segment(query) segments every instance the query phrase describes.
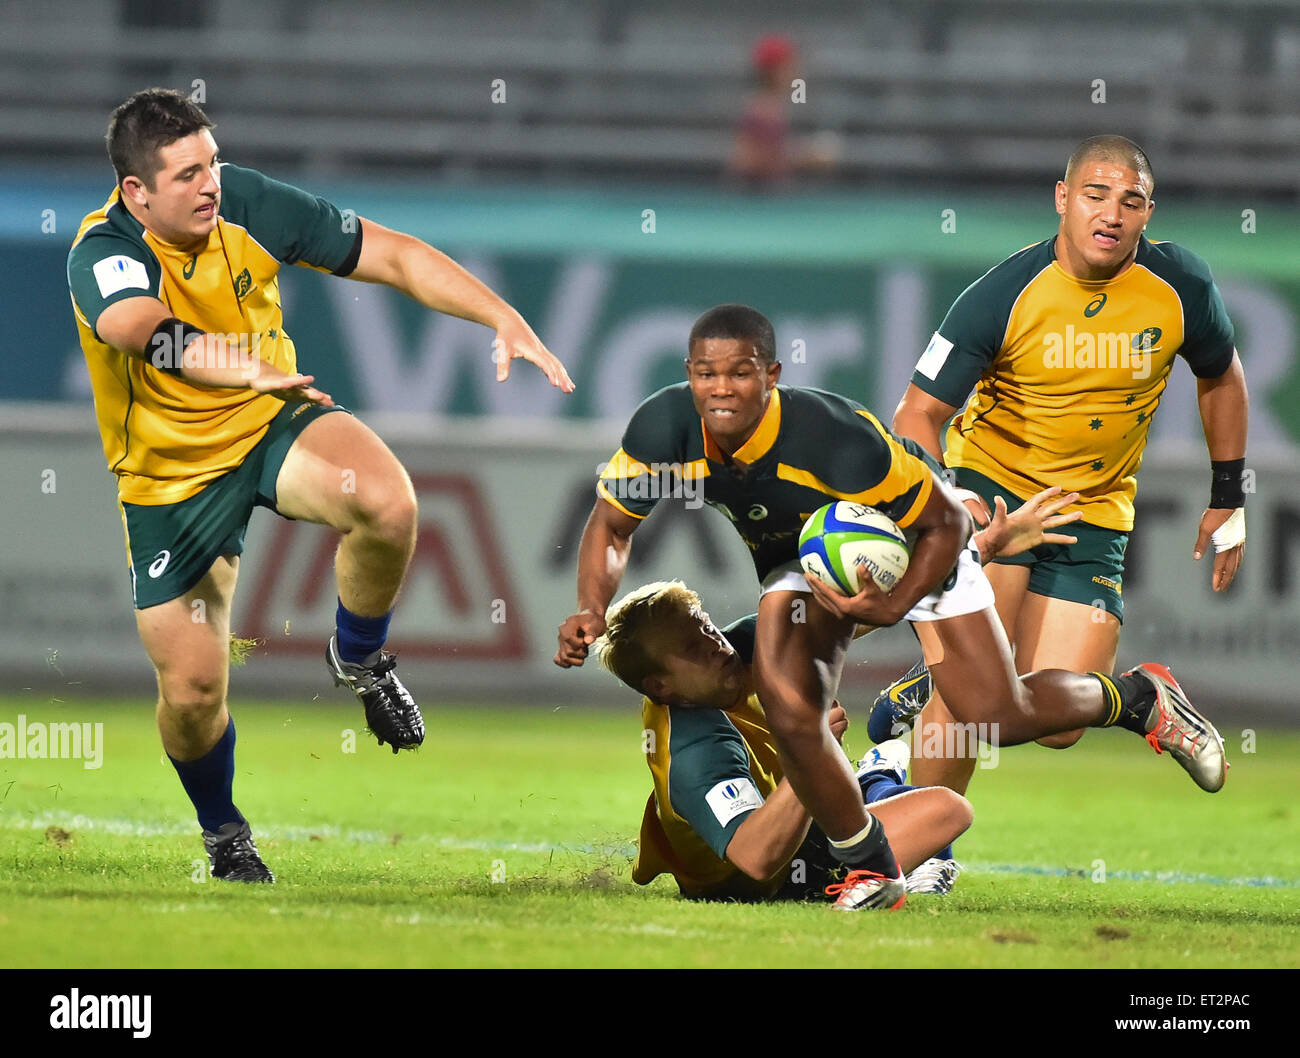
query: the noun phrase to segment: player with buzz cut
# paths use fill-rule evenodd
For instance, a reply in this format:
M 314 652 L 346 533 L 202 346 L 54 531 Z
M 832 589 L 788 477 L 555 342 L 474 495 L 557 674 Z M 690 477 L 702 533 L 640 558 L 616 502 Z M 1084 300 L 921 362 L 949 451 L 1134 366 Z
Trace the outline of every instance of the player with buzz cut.
M 106 457 L 117 478 L 138 631 L 157 673 L 157 719 L 162 742 L 197 813 L 214 878 L 273 882 L 233 797 L 235 728 L 226 704 L 231 606 L 247 522 L 256 504 L 289 518 L 328 525 L 342 534 L 335 563 L 339 608 L 325 656 L 334 680 L 354 691 L 380 744 L 413 749 L 425 738 L 420 710 L 394 672 L 394 656 L 383 650 L 396 597 L 414 548 L 417 515 L 415 493 L 403 467 L 378 437 L 299 372 L 296 347 L 284 329 L 277 274 L 287 263 L 393 287 L 429 307 L 495 328 L 498 380 L 506 379 L 512 357 L 533 361 L 560 389 L 573 389 L 565 369 L 510 306 L 449 258 L 414 237 L 342 212 L 331 203 L 254 171 L 219 161 L 212 123 L 195 103 L 173 91 L 152 88 L 132 95 L 112 113 L 106 143 L 118 183 L 105 203 L 83 220 L 69 253 L 68 280 Z
M 1054 193 L 1059 225 L 1055 236 L 1011 255 L 972 284 L 952 305 L 921 359 L 894 417 L 894 429 L 945 460 L 959 485 L 990 506 L 998 496 L 1011 505 L 1051 484 L 1080 493 L 1076 545 L 1047 545 L 1015 558 L 1000 559 L 987 570 L 1019 672 L 1051 667 L 1112 673 L 1123 614 L 1122 587 L 1126 544 L 1133 525 L 1137 477 L 1153 415 L 1179 355 L 1197 376 L 1198 402 L 1211 463 L 1210 497 L 1192 550 L 1195 560 L 1214 545 L 1213 589 L 1227 590 L 1243 558 L 1245 534 L 1243 477 L 1249 399 L 1230 321 L 1206 263 L 1177 244 L 1149 240 L 1144 233 L 1154 210 L 1154 182 L 1148 158 L 1135 143 L 1116 135 L 1085 139 L 1072 153 Z M 928 697 L 929 680 L 919 667 L 882 694 L 868 727 L 873 739 L 892 737 Z M 913 762 L 918 781 L 946 784 L 965 792 L 975 760 L 929 757 Z M 935 695 L 923 717 L 924 730 L 952 719 L 942 695 Z M 1059 748 L 1074 744 L 1083 731 L 1057 733 L 1043 743 Z M 944 445 L 940 430 L 955 415 Z
M 641 403 L 598 483 L 598 495 L 579 545 L 577 611 L 561 624 L 555 662 L 562 667 L 580 665 L 606 625 L 605 614 L 625 568 L 633 534 L 665 490 L 646 486 L 651 466 L 667 467 L 702 490 L 704 501 L 725 513 L 750 549 L 760 584 L 753 667 L 755 685 L 793 790 L 829 839 L 832 852 L 850 871 L 835 907 L 844 911 L 895 906 L 904 895 L 904 880 L 882 827 L 863 805 L 860 788 L 825 724 L 855 626 L 888 626 L 907 618 L 916 632 L 936 683 L 960 722 L 994 724 L 998 743 L 1007 747 L 1079 727 L 1119 725 L 1166 748 L 1204 790 L 1220 789 L 1226 769 L 1222 740 L 1161 665 L 1144 665 L 1118 678 L 1053 669 L 1017 677 L 967 510 L 940 476 L 938 463 L 913 441 L 897 438 L 864 408 L 849 399 L 818 390 L 780 386 L 773 328 L 764 316 L 745 305 L 722 305 L 698 318 L 687 341 L 686 382 L 667 387 Z M 888 595 L 869 579 L 854 598 L 837 594 L 803 573 L 797 558 L 797 535 L 812 512 L 835 498 L 875 507 L 909 533 L 911 557 L 907 571 Z
M 754 642 L 755 616 L 746 617 L 718 632 L 694 591 L 677 581 L 645 584 L 614 604 L 606 616 L 606 631 L 593 647 L 602 665 L 642 698 L 643 751 L 653 779 L 653 791 L 645 807 L 632 877 L 641 885 L 666 872 L 675 878 L 683 896 L 696 899 L 809 899 L 838 894 L 838 864 L 783 774 L 749 668 Z M 907 880 L 907 893 L 947 893 L 958 870 L 949 844 L 970 826 L 973 813 L 963 797 L 943 787 L 919 790 L 904 784 L 908 755 L 907 743 L 897 740 L 874 748 L 859 765 L 855 777 L 870 811 L 880 820 Z M 849 721 L 837 702 L 826 716 L 832 736 L 840 742 Z

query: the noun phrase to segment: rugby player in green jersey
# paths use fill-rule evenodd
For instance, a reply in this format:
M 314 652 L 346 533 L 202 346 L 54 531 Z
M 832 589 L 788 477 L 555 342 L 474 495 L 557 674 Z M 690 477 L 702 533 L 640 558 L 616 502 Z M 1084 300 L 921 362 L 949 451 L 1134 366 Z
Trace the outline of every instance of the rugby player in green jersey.
M 1205 790 L 1220 789 L 1226 770 L 1222 741 L 1161 665 L 1145 665 L 1113 681 L 1107 676 L 1046 669 L 1017 678 L 966 509 L 937 472 L 938 464 L 912 441 L 900 441 L 864 408 L 843 397 L 817 390 L 778 386 L 780 371 L 771 323 L 749 307 L 724 304 L 699 317 L 688 339 L 687 382 L 661 390 L 642 403 L 625 432 L 622 445 L 603 473 L 579 550 L 578 610 L 560 625 L 557 665 L 578 666 L 606 626 L 605 615 L 625 568 L 632 535 L 665 490 L 645 487 L 653 468 L 671 468 L 674 476 L 701 486 L 704 500 L 726 514 L 751 550 L 761 587 L 753 665 L 755 686 L 777 743 L 784 774 L 851 874 L 835 906 L 845 910 L 896 906 L 905 891 L 901 873 L 879 822 L 866 811 L 855 777 L 824 723 L 856 625 L 889 626 L 906 617 L 914 626 L 937 686 L 948 691 L 953 715 L 964 723 L 997 724 L 995 738 L 1004 747 L 1087 726 L 1123 726 L 1166 748 Z M 913 537 L 910 568 L 890 594 L 869 583 L 852 599 L 833 593 L 803 575 L 797 560 L 797 535 L 809 514 L 833 498 L 876 506 Z
M 957 485 L 970 491 L 976 516 L 999 495 L 1010 505 L 1052 484 L 1079 492 L 1077 544 L 1043 547 L 989 566 L 987 573 L 1020 672 L 1049 667 L 1113 672 L 1124 611 L 1122 589 L 1138 474 L 1154 413 L 1179 358 L 1196 375 L 1198 403 L 1211 465 L 1211 493 L 1191 552 L 1196 560 L 1213 547 L 1212 588 L 1222 592 L 1232 584 L 1245 551 L 1244 472 L 1249 397 L 1231 323 L 1206 262 L 1178 244 L 1147 239 L 1145 232 L 1154 210 L 1154 181 L 1149 160 L 1138 145 L 1120 135 L 1090 137 L 1075 148 L 1055 189 L 1057 235 L 1017 252 L 976 280 L 952 305 L 930 342 L 894 415 L 894 429 L 945 461 Z M 874 739 L 893 737 L 930 696 L 924 670 L 918 666 L 880 695 L 867 728 Z M 975 768 L 972 758 L 915 757 L 915 773 L 963 792 Z M 923 714 L 923 731 L 952 719 L 939 694 Z M 1042 741 L 1056 749 L 1072 745 L 1084 732 L 1076 729 Z

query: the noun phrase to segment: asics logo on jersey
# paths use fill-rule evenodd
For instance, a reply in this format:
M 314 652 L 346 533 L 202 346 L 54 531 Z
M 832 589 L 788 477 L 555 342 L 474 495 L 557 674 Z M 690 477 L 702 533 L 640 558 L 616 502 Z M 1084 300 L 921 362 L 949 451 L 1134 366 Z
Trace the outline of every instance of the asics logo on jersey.
M 751 507 L 747 513 L 749 519 L 755 521 L 765 519 L 769 513 L 768 509 L 764 506 L 760 504 L 756 504 Z
M 170 560 L 170 551 L 163 549 L 158 554 L 148 567 L 148 574 L 151 579 L 156 579 L 162 575 L 166 568 Z
M 1104 306 L 1107 300 L 1107 295 L 1104 293 L 1100 293 L 1084 308 L 1084 317 L 1091 318 L 1097 315 Z
M 195 271 L 197 260 L 197 253 L 193 253 L 182 269 L 182 274 L 184 279 L 189 280 L 193 275 Z

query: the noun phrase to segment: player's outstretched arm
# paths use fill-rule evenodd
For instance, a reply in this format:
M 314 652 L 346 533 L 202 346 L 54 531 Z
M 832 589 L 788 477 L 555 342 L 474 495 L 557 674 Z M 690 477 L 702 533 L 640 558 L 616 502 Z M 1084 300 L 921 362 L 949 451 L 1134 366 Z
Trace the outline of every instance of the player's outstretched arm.
M 564 621 L 559 628 L 559 645 L 554 661 L 560 667 L 582 666 L 589 648 L 606 629 L 605 614 L 622 578 L 631 546 L 631 536 L 641 521 L 624 513 L 605 500 L 598 498 L 585 527 L 579 549 L 578 572 L 578 610 Z
M 232 346 L 222 335 L 203 332 L 190 321 L 167 323 L 175 320 L 168 306 L 156 298 L 143 296 L 128 298 L 108 306 L 96 321 L 96 330 L 103 341 L 151 364 L 156 369 L 179 375 L 193 384 L 213 388 L 251 389 L 285 400 L 305 401 L 332 406 L 331 396 L 311 386 L 314 376 L 287 373 L 250 354 L 249 349 Z
M 357 266 L 348 278 L 385 284 L 404 293 L 430 309 L 476 322 L 496 330 L 497 337 L 493 346 L 499 382 L 508 378 L 511 359 L 521 358 L 535 364 L 557 388 L 570 393 L 575 387 L 561 361 L 547 350 L 520 314 L 487 286 L 446 255 L 421 240 L 362 218 L 362 247 Z
M 1240 479 L 1245 457 L 1249 401 L 1243 369 L 1235 349 L 1228 371 L 1216 378 L 1198 379 L 1198 403 L 1211 461 L 1215 471 L 1216 484 L 1211 493 L 1220 492 L 1219 467 L 1233 468 L 1238 480 L 1223 482 L 1222 496 L 1212 498 L 1200 521 L 1193 556 L 1198 561 L 1213 541 L 1215 552 L 1212 583 L 1214 591 L 1224 591 L 1231 585 L 1243 558 L 1245 538 L 1243 485 Z

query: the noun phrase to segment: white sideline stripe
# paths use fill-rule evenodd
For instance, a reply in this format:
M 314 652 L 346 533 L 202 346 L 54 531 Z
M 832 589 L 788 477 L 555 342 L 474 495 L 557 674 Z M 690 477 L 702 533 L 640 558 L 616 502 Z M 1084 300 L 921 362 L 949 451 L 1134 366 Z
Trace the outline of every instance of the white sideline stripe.
M 255 837 L 305 842 L 315 837 L 366 844 L 425 844 L 462 851 L 546 853 L 559 852 L 594 854 L 622 853 L 630 858 L 637 850 L 632 843 L 597 845 L 589 843 L 514 842 L 468 839 L 459 837 L 341 828 L 330 824 L 311 828 L 298 825 L 258 824 Z M 0 819 L 0 830 L 42 830 L 55 826 L 72 831 L 86 830 L 127 837 L 194 836 L 198 835 L 198 822 L 156 823 L 120 818 L 95 818 L 79 815 L 44 813 L 25 819 Z M 1210 884 L 1226 886 L 1300 889 L 1300 879 L 1272 877 L 1226 877 L 1178 871 L 1143 871 L 1107 870 L 1106 877 L 1114 880 L 1152 882 L 1159 884 Z M 966 870 L 974 874 L 1012 874 L 1030 876 L 1091 878 L 1091 870 L 1032 864 L 993 864 L 967 861 Z M 392 841 L 394 834 L 401 835 L 396 843 Z
M 492 852 L 502 851 L 540 853 L 561 852 L 597 852 L 626 851 L 630 856 L 635 850 L 631 844 L 600 846 L 585 844 L 570 845 L 544 842 L 502 842 L 423 834 L 407 834 L 399 830 L 387 831 L 342 828 L 332 825 L 312 827 L 258 823 L 253 839 L 286 839 L 292 841 L 308 842 L 313 837 L 367 844 L 433 844 L 443 848 Z M 119 818 L 100 819 L 79 815 L 70 816 L 56 813 L 43 813 L 28 819 L 0 819 L 0 829 L 42 830 L 55 826 L 71 831 L 88 830 L 117 836 L 140 837 L 175 836 L 199 836 L 198 822 L 158 823 Z M 395 834 L 401 836 L 396 843 L 392 840 Z

